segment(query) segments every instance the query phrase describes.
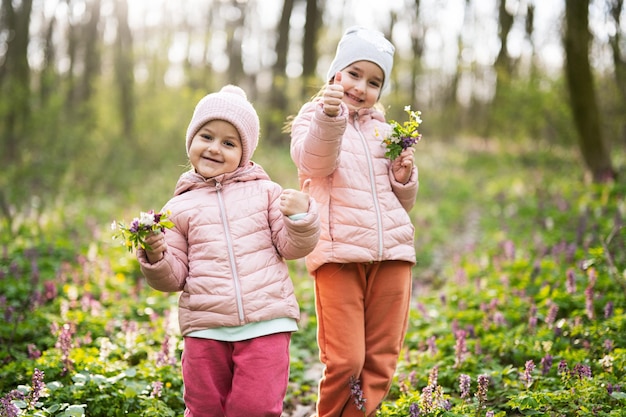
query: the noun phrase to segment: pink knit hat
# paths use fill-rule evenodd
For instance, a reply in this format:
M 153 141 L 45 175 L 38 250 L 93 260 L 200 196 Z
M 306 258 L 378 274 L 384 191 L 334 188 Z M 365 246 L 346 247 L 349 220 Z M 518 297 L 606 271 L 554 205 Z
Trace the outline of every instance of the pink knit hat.
M 247 99 L 246 93 L 239 87 L 234 85 L 226 85 L 218 92 L 207 95 L 198 102 L 195 109 L 186 133 L 186 149 L 188 155 L 192 139 L 203 125 L 212 120 L 223 120 L 232 124 L 237 130 L 241 138 L 242 146 L 242 157 L 239 166 L 244 166 L 249 162 L 258 143 L 260 130 L 260 125 L 258 116 L 253 106 Z

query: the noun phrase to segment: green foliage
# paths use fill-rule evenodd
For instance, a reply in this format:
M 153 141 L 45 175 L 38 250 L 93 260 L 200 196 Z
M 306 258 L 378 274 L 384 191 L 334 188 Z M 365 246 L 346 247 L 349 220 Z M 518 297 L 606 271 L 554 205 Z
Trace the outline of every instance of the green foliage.
M 623 226 L 626 188 L 620 183 L 598 186 L 585 185 L 573 166 L 578 163 L 576 153 L 560 147 L 523 142 L 504 146 L 496 142 L 466 140 L 450 145 L 426 140 L 415 147 L 422 185 L 412 215 L 416 228 L 418 263 L 414 269 L 414 303 L 403 353 L 388 397 L 378 412 L 378 416 L 426 416 L 585 415 L 618 416 L 626 405 L 626 333 L 626 233 Z M 0 398 L 12 398 L 21 415 L 44 416 L 182 415 L 183 411 L 180 360 L 182 345 L 175 318 L 177 296 L 156 292 L 145 285 L 133 255 L 111 239 L 110 220 L 130 217 L 139 210 L 158 208 L 168 196 L 164 190 L 151 197 L 150 206 L 137 208 L 123 197 L 98 200 L 77 198 L 54 209 L 25 212 L 0 225 L 0 312 L 5 319 L 0 326 Z M 292 338 L 290 383 L 285 401 L 286 412 L 314 404 L 321 369 L 318 358 L 313 281 L 307 274 L 302 260 L 288 262 L 302 310 L 300 329 Z M 259 159 L 279 182 L 296 182 L 286 149 L 259 149 Z M 45 387 L 37 401 L 29 401 L 36 389 L 33 379 L 35 368 L 44 372 Z M 470 379 L 468 394 L 464 395 L 459 382 L 462 374 Z M 481 394 L 479 380 L 487 384 Z

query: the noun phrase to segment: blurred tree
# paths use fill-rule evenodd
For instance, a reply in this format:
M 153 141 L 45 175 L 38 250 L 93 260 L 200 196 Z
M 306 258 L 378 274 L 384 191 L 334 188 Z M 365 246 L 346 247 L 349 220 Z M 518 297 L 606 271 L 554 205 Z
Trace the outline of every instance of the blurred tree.
M 616 30 L 609 38 L 612 51 L 616 82 L 623 102 L 626 103 L 626 51 L 624 47 L 624 43 L 626 40 L 622 38 L 623 32 L 618 29 L 622 27 L 621 17 L 624 10 L 624 0 L 610 0 L 609 2 L 610 14 L 615 24 Z
M 245 25 L 246 9 L 246 2 L 241 2 L 237 0 L 233 0 L 226 6 L 233 9 L 236 13 L 229 13 L 233 18 L 228 20 L 226 29 L 227 33 L 227 52 L 229 60 L 228 77 L 228 83 L 236 84 L 240 84 L 245 76 L 242 58 L 242 45 Z
M 66 105 L 69 114 L 72 114 L 84 121 L 88 122 L 93 114 L 90 104 L 94 89 L 95 81 L 100 71 L 101 65 L 100 29 L 101 5 L 100 0 L 84 1 L 85 11 L 73 7 L 73 0 L 66 0 L 70 14 L 69 18 L 68 45 L 69 64 L 68 79 L 68 97 Z
M 537 68 L 535 60 L 536 56 L 535 50 L 535 46 L 533 38 L 533 34 L 535 26 L 535 6 L 531 1 L 527 5 L 525 25 L 525 32 L 526 38 L 529 43 L 531 47 L 530 68 L 530 72 L 531 78 L 535 78 L 537 74 Z
M 587 167 L 590 171 L 594 182 L 605 182 L 616 178 L 616 172 L 613 168 L 608 147 L 605 142 L 600 122 L 600 114 L 595 94 L 594 82 L 589 60 L 589 45 L 591 38 L 588 25 L 589 5 L 589 0 L 565 1 L 565 11 L 566 29 L 564 39 L 564 45 L 566 56 L 565 71 L 568 85 L 570 104 L 578 134 L 581 153 Z
M 286 84 L 287 84 L 286 71 L 289 42 L 290 24 L 290 20 L 292 15 L 294 4 L 294 0 L 284 0 L 278 27 L 276 31 L 278 35 L 275 47 L 276 55 L 276 60 L 272 68 L 273 87 L 270 91 L 271 97 L 271 103 L 274 108 L 283 109 L 287 109 Z
M 32 6 L 32 0 L 24 0 L 20 2 L 15 2 L 11 0 L 2 0 L 0 12 L 0 32 L 5 41 L 4 57 L 0 61 L 0 94 L 5 105 L 0 108 L 3 121 L 3 125 L 0 131 L 0 138 L 3 150 L 1 160 L 3 166 L 20 160 L 20 149 L 25 148 L 19 138 L 26 133 L 30 112 L 29 100 L 30 96 L 30 69 L 27 56 L 29 41 L 29 31 Z
M 115 45 L 115 72 L 119 97 L 119 110 L 122 123 L 122 136 L 128 140 L 127 144 L 132 147 L 135 141 L 135 130 L 134 121 L 135 109 L 134 86 L 134 71 L 133 40 L 131 31 L 128 21 L 128 6 L 126 2 L 118 0 L 115 4 L 115 8 L 117 24 L 117 35 Z
M 514 22 L 514 15 L 507 9 L 507 0 L 498 0 L 498 33 L 500 44 L 500 48 L 495 62 L 496 78 L 496 98 L 498 95 L 498 85 L 504 82 L 510 82 L 512 70 L 512 64 L 508 49 L 508 37 Z
M 322 10 L 318 5 L 318 0 L 306 0 L 306 14 L 304 38 L 302 47 L 303 51 L 303 59 L 302 63 L 303 69 L 302 76 L 303 80 L 302 87 L 302 97 L 308 97 L 307 90 L 311 80 L 316 79 L 316 66 L 318 59 L 317 43 L 319 28 L 322 22 Z
M 411 31 L 410 35 L 411 43 L 411 48 L 413 55 L 410 71 L 411 75 L 411 85 L 410 90 L 412 93 L 411 102 L 419 102 L 420 98 L 418 95 L 418 77 L 421 70 L 421 60 L 424 48 L 425 31 L 420 21 L 420 6 L 421 0 L 414 0 L 414 13 L 406 13 L 412 20 L 410 23 Z

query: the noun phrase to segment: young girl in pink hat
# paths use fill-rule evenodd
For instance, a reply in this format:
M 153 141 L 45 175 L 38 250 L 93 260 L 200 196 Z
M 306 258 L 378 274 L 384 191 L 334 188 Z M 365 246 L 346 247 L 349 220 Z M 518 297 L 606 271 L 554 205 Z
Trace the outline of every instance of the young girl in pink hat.
M 262 167 L 250 160 L 259 140 L 259 120 L 255 110 L 240 87 L 230 85 L 206 96 L 197 105 L 186 133 L 186 148 L 192 168 L 178 179 L 173 197 L 164 207 L 175 227 L 165 233 L 151 235 L 146 241 L 148 248 L 136 251 L 140 267 L 150 286 L 164 292 L 181 292 L 179 300 L 179 322 L 184 341 L 182 367 L 184 386 L 185 416 L 202 417 L 281 416 L 289 375 L 289 346 L 291 333 L 297 330 L 299 308 L 285 260 L 304 257 L 315 247 L 319 236 L 319 222 L 315 204 L 306 192 L 308 185 L 303 185 L 303 191 L 284 189 L 270 180 Z
M 389 83 L 393 62 L 394 47 L 381 33 L 354 26 L 347 30 L 339 43 L 327 76 L 328 83 L 318 97 L 304 105 L 291 124 L 291 155 L 297 167 L 300 182 L 310 181 L 310 194 L 318 203 L 322 230 L 320 240 L 315 249 L 306 259 L 308 269 L 314 277 L 320 358 L 325 366 L 319 385 L 317 408 L 318 417 L 355 416 L 373 416 L 389 390 L 407 327 L 411 290 L 411 267 L 415 263 L 414 230 L 408 212 L 414 204 L 418 188 L 418 172 L 413 162 L 414 148 L 406 148 L 393 162 L 386 158 L 382 140 L 391 130 L 382 113 L 374 108 L 382 91 Z

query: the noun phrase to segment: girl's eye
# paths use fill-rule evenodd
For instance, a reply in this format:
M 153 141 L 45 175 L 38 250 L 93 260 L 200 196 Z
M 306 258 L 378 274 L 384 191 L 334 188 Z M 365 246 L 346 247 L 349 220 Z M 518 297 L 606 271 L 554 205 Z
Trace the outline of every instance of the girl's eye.
M 214 138 L 211 135 L 207 134 L 202 134 L 200 135 L 203 139 L 207 140 L 211 140 Z
M 224 144 L 229 147 L 235 147 L 235 143 L 230 141 L 225 141 L 225 143 Z
M 376 88 L 380 88 L 380 83 L 376 81 L 371 81 L 370 84 L 371 86 Z
M 357 78 L 358 78 L 358 73 L 354 71 L 350 71 L 348 72 L 352 77 Z

